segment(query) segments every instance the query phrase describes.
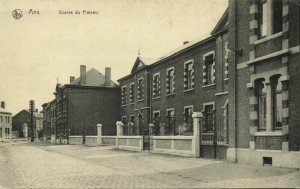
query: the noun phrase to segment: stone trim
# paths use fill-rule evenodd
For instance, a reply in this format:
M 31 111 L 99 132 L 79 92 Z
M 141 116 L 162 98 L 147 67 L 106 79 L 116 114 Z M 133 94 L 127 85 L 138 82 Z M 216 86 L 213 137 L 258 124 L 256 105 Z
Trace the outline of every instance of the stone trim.
M 160 97 L 160 72 L 156 72 L 158 73 L 153 74 L 152 79 L 152 92 L 153 90 L 152 94 L 153 98 L 152 96 L 153 99 Z M 156 77 L 158 77 L 158 80 L 156 81 L 155 82 L 154 79 Z M 157 81 L 157 84 L 158 88 L 156 90 L 156 83 Z M 157 95 L 156 97 L 156 93 L 157 91 Z
M 189 90 L 188 85 L 188 73 L 187 75 L 188 71 L 188 65 L 191 64 L 192 64 L 191 77 L 192 81 L 191 82 L 191 89 L 194 89 L 195 84 L 194 77 L 194 59 L 191 59 L 184 62 L 184 90 Z
M 166 72 L 166 95 L 170 95 L 175 93 L 175 67 L 171 67 L 167 69 Z M 173 85 L 173 91 L 170 91 L 171 87 L 170 88 L 170 83 L 169 78 L 170 80 L 169 75 L 169 73 L 172 69 L 173 71 L 173 79 L 172 77 Z
M 215 84 L 216 74 L 215 75 L 216 71 L 216 64 L 215 55 L 215 51 L 211 51 L 206 53 L 203 55 L 203 81 L 202 81 L 204 86 Z M 211 55 L 213 55 L 213 59 L 212 68 L 211 73 L 212 71 L 211 78 L 211 82 L 213 83 L 208 84 L 207 82 L 207 78 L 206 78 L 208 70 L 207 71 L 206 58 L 207 57 Z

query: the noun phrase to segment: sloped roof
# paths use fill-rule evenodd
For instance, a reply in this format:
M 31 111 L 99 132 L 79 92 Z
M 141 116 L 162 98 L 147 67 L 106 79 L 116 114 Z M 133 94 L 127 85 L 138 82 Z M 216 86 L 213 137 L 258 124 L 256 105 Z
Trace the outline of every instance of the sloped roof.
M 11 112 L 6 109 L 2 108 L 1 106 L 0 108 L 0 112 L 2 113 L 11 114 Z
M 147 58 L 142 57 L 138 56 L 131 71 L 131 73 L 132 73 L 138 70 L 139 69 L 146 67 L 148 65 L 150 65 L 156 61 L 155 59 Z
M 86 74 L 86 82 L 85 86 L 104 86 L 105 82 L 105 76 L 101 73 L 100 72 L 93 68 L 91 68 Z M 80 84 L 80 77 L 78 77 L 71 83 L 69 84 L 78 85 Z M 118 85 L 114 82 L 111 79 L 111 86 L 113 87 L 117 87 Z
M 212 35 L 219 33 L 221 31 L 222 31 L 228 27 L 228 7 L 225 12 L 223 14 L 221 18 L 216 25 L 212 31 L 211 34 Z

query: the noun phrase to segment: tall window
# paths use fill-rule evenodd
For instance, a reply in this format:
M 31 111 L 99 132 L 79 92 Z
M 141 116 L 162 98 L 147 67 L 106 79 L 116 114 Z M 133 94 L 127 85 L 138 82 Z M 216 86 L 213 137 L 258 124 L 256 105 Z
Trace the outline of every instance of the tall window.
M 209 85 L 214 83 L 214 78 L 213 80 L 214 72 L 214 54 L 212 53 L 204 57 L 204 75 L 203 73 L 204 77 L 204 85 Z
M 160 95 L 160 74 L 157 74 L 153 75 L 153 98 L 159 97 Z
M 193 130 L 192 115 L 193 111 L 193 107 L 192 106 L 188 106 L 184 108 L 184 121 L 187 127 L 187 131 L 191 131 Z
M 153 111 L 153 116 L 154 130 L 154 135 L 159 135 L 160 133 L 160 112 L 158 111 L 154 112 Z
M 131 83 L 130 86 L 130 103 L 134 103 L 135 97 L 135 90 L 134 83 Z
M 188 63 L 185 63 L 184 74 L 185 78 L 184 76 L 184 90 L 186 90 L 193 89 L 194 87 L 194 66 L 193 61 L 189 61 Z
M 123 85 L 122 89 L 121 93 L 122 92 L 121 96 L 122 100 L 122 104 L 126 104 L 127 102 L 127 95 L 126 86 L 124 86 Z
M 166 94 L 174 94 L 175 92 L 175 81 L 174 68 L 169 69 L 167 70 L 166 83 Z
M 3 116 L 0 116 L 0 122 L 3 122 Z
M 259 9 L 259 18 L 260 36 L 261 38 L 267 36 L 267 35 L 271 35 L 279 32 L 282 31 L 282 0 L 260 0 L 258 5 Z
M 257 99 L 258 105 L 258 129 L 263 130 L 267 129 L 266 128 L 266 92 L 264 79 L 259 79 L 255 81 L 255 94 Z
M 174 109 L 170 109 L 168 110 L 167 111 L 167 134 L 171 134 L 175 135 L 175 116 Z
M 273 127 L 274 129 L 278 129 L 282 128 L 282 85 L 280 81 L 278 81 L 280 75 L 276 75 L 276 76 L 271 77 L 270 82 L 271 80 L 271 91 L 272 109 L 272 121 Z
M 210 105 L 205 105 L 204 108 L 204 123 L 203 132 L 210 132 L 215 130 L 214 121 L 214 108 L 213 104 L 208 104 Z
M 144 82 L 143 78 L 140 78 L 138 81 L 138 100 L 140 100 L 144 99 Z

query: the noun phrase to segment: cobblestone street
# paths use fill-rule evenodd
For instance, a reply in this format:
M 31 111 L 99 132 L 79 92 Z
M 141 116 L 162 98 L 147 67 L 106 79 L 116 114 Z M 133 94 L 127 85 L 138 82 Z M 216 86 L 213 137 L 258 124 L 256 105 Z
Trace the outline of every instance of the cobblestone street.
M 40 143 L 19 143 L 4 143 L 0 144 L 0 188 L 110 188 L 187 188 L 210 187 L 279 187 L 283 188 L 290 187 L 300 187 L 300 172 L 294 169 L 290 169 L 233 164 L 222 161 L 203 159 L 186 158 L 153 154 L 145 152 L 138 153 L 116 150 L 109 147 L 92 147 L 69 145 L 48 145 Z

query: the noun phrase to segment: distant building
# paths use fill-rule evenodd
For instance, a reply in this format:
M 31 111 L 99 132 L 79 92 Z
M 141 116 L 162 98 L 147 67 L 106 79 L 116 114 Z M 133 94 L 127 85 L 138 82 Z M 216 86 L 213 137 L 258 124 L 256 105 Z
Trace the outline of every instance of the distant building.
M 30 122 L 31 120 L 31 116 L 29 111 L 24 109 L 12 117 L 12 129 L 18 133 L 18 137 L 22 138 L 26 138 L 31 137 L 31 132 L 30 128 L 31 128 Z M 43 117 L 42 113 L 39 113 L 37 109 L 36 109 L 34 113 L 33 120 L 34 138 L 39 138 L 43 136 L 43 131 L 42 133 L 43 127 Z
M 12 127 L 11 120 L 11 116 L 12 114 L 6 110 L 5 103 L 4 101 L 1 101 L 0 112 L 0 141 L 11 138 Z
M 42 105 L 43 109 L 42 114 L 43 112 L 43 135 L 45 140 L 50 140 L 53 142 L 54 142 L 55 132 L 55 121 L 56 115 L 55 100 L 50 101 L 52 102 L 46 103 L 45 103 Z
M 120 89 L 118 85 L 111 80 L 111 68 L 105 68 L 105 76 L 93 68 L 86 73 L 86 66 L 80 66 L 80 77 L 76 79 L 74 77 L 70 77 L 70 84 L 63 85 L 57 84 L 55 94 L 55 113 L 56 115 L 54 132 L 56 143 L 67 143 L 68 137 L 70 135 L 79 135 L 83 136 L 90 135 L 96 135 L 96 127 L 97 123 L 101 123 L 103 126 L 103 135 L 112 135 L 116 134 L 116 128 L 115 124 L 120 116 L 119 112 L 120 100 Z

